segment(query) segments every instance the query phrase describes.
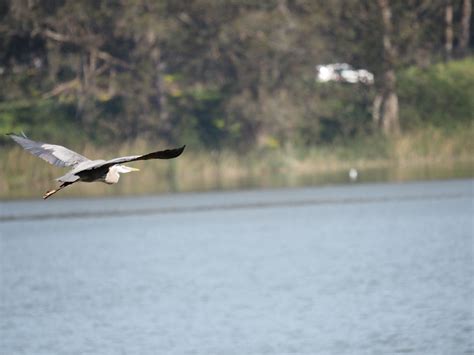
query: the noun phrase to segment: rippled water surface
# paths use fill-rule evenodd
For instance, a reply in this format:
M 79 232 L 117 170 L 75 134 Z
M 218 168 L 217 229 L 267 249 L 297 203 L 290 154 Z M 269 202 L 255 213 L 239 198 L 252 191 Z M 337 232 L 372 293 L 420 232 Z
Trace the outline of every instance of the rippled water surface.
M 424 354 L 473 354 L 473 337 L 473 271 L 473 180 L 454 181 L 395 184 L 372 184 L 331 187 L 219 193 L 187 194 L 134 198 L 80 199 L 54 199 L 43 201 L 0 202 L 0 354 L 384 354 L 401 353 Z

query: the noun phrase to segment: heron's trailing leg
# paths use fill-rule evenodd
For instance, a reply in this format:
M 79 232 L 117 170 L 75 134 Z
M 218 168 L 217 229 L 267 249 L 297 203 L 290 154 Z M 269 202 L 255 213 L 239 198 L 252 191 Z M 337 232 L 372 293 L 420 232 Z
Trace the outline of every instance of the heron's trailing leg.
M 65 182 L 59 186 L 59 188 L 47 191 L 43 196 L 43 199 L 47 199 L 49 197 L 67 186 L 72 184 L 72 182 Z

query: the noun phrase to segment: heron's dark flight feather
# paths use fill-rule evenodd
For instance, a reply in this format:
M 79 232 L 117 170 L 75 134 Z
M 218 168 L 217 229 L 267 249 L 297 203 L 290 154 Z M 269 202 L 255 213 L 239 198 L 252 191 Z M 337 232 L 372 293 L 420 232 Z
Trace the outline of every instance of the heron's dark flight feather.
M 106 161 L 100 164 L 95 165 L 92 167 L 85 170 L 90 170 L 102 168 L 108 168 L 114 165 L 121 164 L 129 162 L 144 160 L 157 159 L 170 159 L 175 158 L 182 154 L 185 148 L 185 145 L 181 147 L 174 149 L 169 149 L 161 151 L 156 151 L 148 154 L 131 156 L 121 157 Z

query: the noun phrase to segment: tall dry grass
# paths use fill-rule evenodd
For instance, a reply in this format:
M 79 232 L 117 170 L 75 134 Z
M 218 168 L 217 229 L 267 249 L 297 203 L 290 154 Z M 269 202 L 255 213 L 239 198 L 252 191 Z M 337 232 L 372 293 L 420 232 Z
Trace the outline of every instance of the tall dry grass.
M 352 167 L 372 175 L 375 180 L 404 180 L 427 177 L 418 171 L 427 167 L 436 172 L 435 177 L 465 176 L 474 177 L 474 132 L 472 126 L 449 131 L 433 128 L 410 132 L 394 138 L 368 137 L 340 144 L 303 149 L 280 149 L 255 151 L 242 156 L 229 150 L 218 153 L 198 151 L 189 146 L 182 156 L 175 160 L 136 162 L 132 166 L 140 168 L 141 172 L 122 175 L 119 184 L 111 186 L 100 183 L 76 184 L 61 192 L 62 196 L 134 195 L 155 194 L 179 191 L 194 191 L 251 187 L 295 186 L 299 185 L 347 181 L 347 171 Z M 68 169 L 58 169 L 14 146 L 0 152 L 1 163 L 0 178 L 0 199 L 39 197 L 47 190 L 55 186 L 54 179 L 62 175 Z M 78 151 L 91 159 L 110 158 L 144 152 L 156 149 L 142 140 L 116 147 L 96 147 L 88 145 Z

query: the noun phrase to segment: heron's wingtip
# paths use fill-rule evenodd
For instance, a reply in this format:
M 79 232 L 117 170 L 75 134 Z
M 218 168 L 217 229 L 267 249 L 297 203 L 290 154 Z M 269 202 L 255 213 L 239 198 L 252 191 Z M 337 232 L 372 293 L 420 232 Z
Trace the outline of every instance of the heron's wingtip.
M 26 134 L 22 131 L 20 133 L 10 132 L 5 134 L 5 135 L 10 136 L 20 137 L 27 138 Z
M 187 146 L 185 145 L 182 146 L 178 148 L 172 149 L 169 151 L 173 151 L 176 155 L 177 153 L 176 157 L 180 155 L 181 155 L 185 148 Z
M 186 145 L 181 146 L 181 147 L 164 151 L 161 153 L 165 153 L 165 155 L 161 158 L 164 159 L 170 159 L 175 158 L 181 155 L 183 152 L 186 146 Z

